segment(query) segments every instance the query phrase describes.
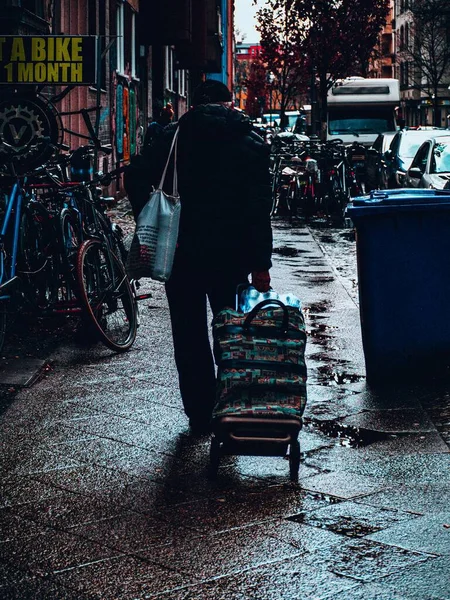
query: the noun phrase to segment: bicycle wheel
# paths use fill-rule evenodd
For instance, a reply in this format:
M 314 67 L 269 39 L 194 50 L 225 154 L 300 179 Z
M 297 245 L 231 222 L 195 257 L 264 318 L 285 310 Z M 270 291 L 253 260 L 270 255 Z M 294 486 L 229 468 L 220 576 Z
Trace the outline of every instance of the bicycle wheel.
M 289 190 L 289 197 L 290 195 L 288 206 L 290 214 L 290 218 L 292 219 L 298 216 L 298 209 L 299 187 L 298 181 L 296 178 Z
M 50 250 L 51 240 L 48 229 L 49 217 L 47 211 L 37 203 L 33 203 L 25 208 L 21 217 L 17 264 L 17 271 L 25 285 L 26 299 L 33 305 L 42 308 L 48 306 L 52 301 L 54 292 L 53 279 L 53 264 Z
M 76 215 L 67 209 L 63 209 L 60 214 L 60 253 L 62 261 L 62 278 L 59 284 L 61 294 L 67 301 L 77 296 L 78 289 L 77 268 L 77 253 L 82 240 L 81 228 Z
M 302 188 L 300 200 L 300 203 L 305 221 L 309 221 L 309 220 L 313 215 L 315 211 L 315 207 L 314 186 L 310 178 Z
M 116 256 L 99 240 L 91 239 L 82 243 L 78 251 L 77 262 L 77 279 L 80 292 L 80 299 L 94 329 L 103 343 L 115 351 L 124 351 L 129 349 L 135 340 L 137 328 L 137 310 L 135 298 L 122 264 Z
M 273 174 L 272 181 L 272 205 L 270 215 L 272 217 L 276 216 L 279 200 L 279 180 L 278 173 L 277 171 Z

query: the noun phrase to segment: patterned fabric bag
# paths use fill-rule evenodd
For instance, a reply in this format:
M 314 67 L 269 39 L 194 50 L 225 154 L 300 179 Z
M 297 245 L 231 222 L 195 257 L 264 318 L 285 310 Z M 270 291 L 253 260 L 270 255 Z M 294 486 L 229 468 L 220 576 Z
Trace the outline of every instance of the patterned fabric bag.
M 274 418 L 301 417 L 304 411 L 307 395 L 306 388 L 307 372 L 304 358 L 306 339 L 304 318 L 300 309 L 284 305 L 281 301 L 270 299 L 259 303 L 252 311 L 246 314 L 227 308 L 218 313 L 213 321 L 214 351 L 218 369 L 217 397 L 213 417 L 215 419 L 227 416 L 247 416 Z

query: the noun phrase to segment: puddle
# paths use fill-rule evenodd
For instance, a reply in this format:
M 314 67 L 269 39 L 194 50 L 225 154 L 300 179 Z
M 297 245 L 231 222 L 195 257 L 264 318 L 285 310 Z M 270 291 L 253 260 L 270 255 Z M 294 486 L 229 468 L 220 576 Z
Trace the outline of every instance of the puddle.
M 342 231 L 340 234 L 341 238 L 345 240 L 354 242 L 356 239 L 355 230 L 345 230 L 347 231 Z
M 346 372 L 344 371 L 340 371 L 333 366 L 328 365 L 324 365 L 317 368 L 319 375 L 318 380 L 323 383 L 324 382 L 329 385 L 341 385 L 349 383 L 356 383 L 365 380 L 365 376 L 353 373 Z
M 367 446 L 378 441 L 389 439 L 390 434 L 383 432 L 374 431 L 362 428 L 359 428 L 342 424 L 337 419 L 324 421 L 308 417 L 304 417 L 304 423 L 310 425 L 320 431 L 329 437 L 338 439 L 341 446 L 345 447 L 358 448 Z
M 337 241 L 330 235 L 320 235 L 320 241 L 324 243 L 334 243 Z
M 311 280 L 312 282 L 321 285 L 319 284 L 324 284 L 329 283 L 334 281 L 334 278 L 330 276 L 320 277 L 322 276 L 315 276 L 317 277 L 312 277 Z
M 307 252 L 304 250 L 299 250 L 295 248 L 284 246 L 283 247 L 275 248 L 273 249 L 273 253 L 277 254 L 281 256 L 289 257 L 293 257 L 297 256 L 302 253 Z
M 331 305 L 330 301 L 327 300 L 322 302 L 312 303 L 307 306 L 305 306 L 304 311 L 309 314 L 312 313 L 321 313 L 328 312 Z
M 314 336 L 315 335 L 326 334 L 332 331 L 337 329 L 337 327 L 335 326 L 328 325 L 324 323 L 312 323 L 311 326 L 312 328 L 310 332 L 310 335 Z M 315 321 L 315 317 L 311 315 L 311 321 Z
M 310 355 L 309 358 L 313 360 L 319 361 L 330 362 L 330 355 L 324 352 L 317 352 L 315 353 Z M 339 365 L 346 365 L 351 363 L 351 361 L 343 359 L 338 360 L 334 359 L 333 360 L 334 364 Z

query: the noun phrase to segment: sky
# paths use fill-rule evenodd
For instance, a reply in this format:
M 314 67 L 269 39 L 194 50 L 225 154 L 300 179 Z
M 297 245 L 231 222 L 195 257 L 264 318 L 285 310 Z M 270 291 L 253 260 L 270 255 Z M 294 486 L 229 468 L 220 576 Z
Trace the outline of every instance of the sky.
M 246 34 L 245 40 L 247 43 L 252 42 L 258 42 L 260 38 L 258 33 L 255 29 L 254 26 L 256 22 L 255 15 L 257 7 L 253 6 L 253 0 L 235 0 L 235 28 L 240 30 L 244 34 Z

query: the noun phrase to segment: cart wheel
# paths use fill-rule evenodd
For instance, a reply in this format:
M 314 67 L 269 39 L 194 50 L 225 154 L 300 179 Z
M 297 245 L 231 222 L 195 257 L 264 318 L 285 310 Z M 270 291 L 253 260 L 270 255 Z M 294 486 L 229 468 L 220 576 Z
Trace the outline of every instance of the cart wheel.
M 290 447 L 289 457 L 290 477 L 290 481 L 298 481 L 299 470 L 300 464 L 300 445 L 298 440 L 294 440 L 296 441 L 291 442 Z
M 213 436 L 211 440 L 210 453 L 210 475 L 214 478 L 217 474 L 220 462 L 220 443 L 217 437 Z

